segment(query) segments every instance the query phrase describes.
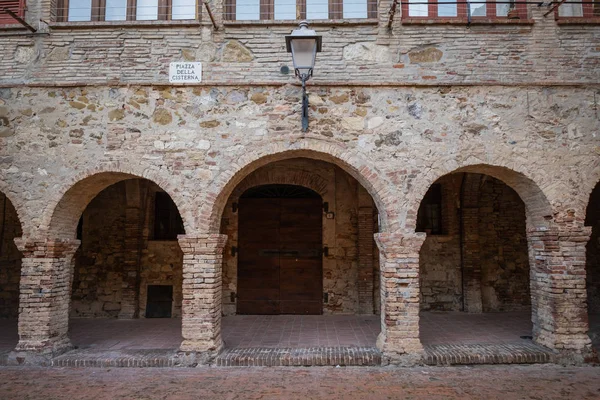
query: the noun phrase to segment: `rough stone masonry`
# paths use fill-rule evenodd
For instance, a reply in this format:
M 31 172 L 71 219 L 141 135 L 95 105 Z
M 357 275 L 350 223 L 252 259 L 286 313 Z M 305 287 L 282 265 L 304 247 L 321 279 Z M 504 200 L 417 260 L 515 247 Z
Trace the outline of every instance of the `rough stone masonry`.
M 462 24 L 403 23 L 399 14 L 386 29 L 391 1 L 379 1 L 377 19 L 350 23 L 322 22 L 311 25 L 324 39 L 308 89 L 310 96 L 310 129 L 304 134 L 300 129 L 300 88 L 294 76 L 281 74 L 280 66 L 292 64 L 282 39 L 295 25 L 286 23 L 245 23 L 223 21 L 221 0 L 211 3 L 218 31 L 204 12 L 194 21 L 95 22 L 85 23 L 56 22 L 53 1 L 29 0 L 25 20 L 42 30 L 32 35 L 17 24 L 0 28 L 0 191 L 9 205 L 2 210 L 4 238 L 14 238 L 21 257 L 10 242 L 0 257 L 3 266 L 13 265 L 11 274 L 0 271 L 2 317 L 19 315 L 19 343 L 13 357 L 30 362 L 68 350 L 68 315 L 132 317 L 143 314 L 143 295 L 131 288 L 143 280 L 177 286 L 174 315 L 182 315 L 183 350 L 211 357 L 221 350 L 220 317 L 232 311 L 227 290 L 233 290 L 235 267 L 224 251 L 235 233 L 221 228 L 232 198 L 248 180 L 281 163 L 316 161 L 308 170 L 316 175 L 347 174 L 354 195 L 346 212 L 356 216 L 338 228 L 352 233 L 347 238 L 331 237 L 347 255 L 331 261 L 331 312 L 381 312 L 382 331 L 377 344 L 389 362 L 416 363 L 422 353 L 418 322 L 420 309 L 487 311 L 531 307 L 535 342 L 579 361 L 589 354 L 587 296 L 600 292 L 586 285 L 586 257 L 597 260 L 597 251 L 586 247 L 596 222 L 585 219 L 590 196 L 600 179 L 600 82 L 599 26 L 586 23 L 561 23 L 531 4 L 527 20 L 475 24 L 468 29 Z M 145 209 L 131 179 L 150 180 L 153 192 L 166 191 L 179 211 L 185 231 L 175 243 L 151 244 L 148 222 L 140 223 Z M 443 185 L 446 231 L 438 237 L 418 229 L 419 208 L 432 183 Z M 81 217 L 124 228 L 102 247 L 77 241 L 77 225 Z M 169 62 L 203 61 L 203 83 L 191 85 L 168 85 Z M 114 191 L 123 208 L 101 204 L 108 199 L 105 190 Z M 15 311 L 15 269 L 20 269 L 19 310 Z M 122 248 L 118 234 L 136 232 Z M 377 250 L 365 233 L 373 229 Z M 351 274 L 340 280 L 342 265 Z M 342 183 L 324 180 L 331 188 Z M 136 275 L 139 266 L 152 266 Z M 458 275 L 462 259 L 465 276 Z

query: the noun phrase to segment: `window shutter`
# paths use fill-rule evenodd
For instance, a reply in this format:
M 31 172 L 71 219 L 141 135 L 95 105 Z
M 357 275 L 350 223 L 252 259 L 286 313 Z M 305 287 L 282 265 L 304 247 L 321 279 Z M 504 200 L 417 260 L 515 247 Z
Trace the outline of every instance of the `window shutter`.
M 18 22 L 14 19 L 6 12 L 4 10 L 5 8 L 10 10 L 22 18 L 24 15 L 25 0 L 0 0 L 0 24 L 17 24 Z

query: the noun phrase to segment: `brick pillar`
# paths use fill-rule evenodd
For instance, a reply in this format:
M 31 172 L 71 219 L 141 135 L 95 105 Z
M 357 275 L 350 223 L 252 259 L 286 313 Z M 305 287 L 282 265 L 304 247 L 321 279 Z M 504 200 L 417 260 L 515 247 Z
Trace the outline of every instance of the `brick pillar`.
M 396 363 L 413 364 L 419 361 L 421 357 L 422 347 L 419 336 L 419 251 L 426 237 L 425 233 L 392 234 L 388 233 L 380 233 L 375 235 L 375 239 L 380 251 L 381 277 L 381 312 L 382 330 L 377 341 L 377 346 L 383 353 L 388 362 Z
M 72 262 L 73 256 L 80 243 L 78 240 L 63 240 L 16 238 L 15 243 L 23 254 L 21 271 L 19 316 L 18 327 L 19 341 L 15 349 L 8 358 L 11 363 L 25 364 L 46 364 L 50 358 L 72 348 L 68 336 L 68 317 L 72 280 L 71 271 L 73 267 Z
M 479 204 L 480 186 L 483 175 L 468 173 L 463 176 L 463 182 L 461 186 L 461 217 L 462 241 L 461 245 L 462 265 L 463 311 L 471 313 L 481 313 L 483 309 L 481 281 L 482 277 L 479 234 Z
M 358 280 L 357 284 L 358 288 L 358 308 L 359 314 L 374 314 L 373 294 L 374 278 L 373 258 L 374 246 L 373 237 L 374 231 L 373 202 L 370 196 L 366 190 L 360 185 L 358 199 L 359 199 L 358 220 Z
M 179 241 L 183 254 L 183 276 L 182 331 L 183 341 L 180 347 L 180 351 L 189 351 L 202 352 L 207 359 L 217 354 L 223 347 L 221 335 L 221 313 L 222 265 L 223 251 L 228 236 L 219 234 L 207 234 L 205 235 L 179 235 Z
M 127 204 L 125 212 L 125 234 L 123 266 L 121 308 L 119 312 L 118 318 L 123 319 L 137 318 L 139 313 L 139 289 L 141 254 L 141 246 L 143 246 L 143 233 L 145 222 L 145 214 L 147 210 L 144 209 L 146 186 L 141 180 L 130 180 L 126 182 L 126 200 Z
M 481 282 L 482 278 L 479 237 L 479 208 L 462 208 L 462 219 L 461 221 L 463 233 L 461 246 L 463 266 L 462 275 L 464 303 L 464 311 L 471 313 L 482 313 L 482 293 Z
M 587 335 L 588 327 L 585 259 L 586 255 L 586 245 L 591 233 L 591 228 L 582 226 L 562 226 L 551 228 L 527 228 L 531 270 L 531 283 L 533 334 L 535 341 L 545 346 L 573 357 L 577 360 L 588 355 L 590 351 L 590 340 Z

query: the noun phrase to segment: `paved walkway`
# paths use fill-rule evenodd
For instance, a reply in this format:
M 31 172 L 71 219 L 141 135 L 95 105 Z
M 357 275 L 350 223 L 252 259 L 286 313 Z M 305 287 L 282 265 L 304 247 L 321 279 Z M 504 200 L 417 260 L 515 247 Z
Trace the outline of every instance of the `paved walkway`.
M 284 347 L 289 348 L 347 346 L 374 346 L 379 330 L 379 317 L 371 316 L 235 316 L 223 318 L 223 336 L 228 348 L 260 347 L 265 348 Z M 520 336 L 532 334 L 529 312 L 476 314 L 423 312 L 421 316 L 421 339 L 424 345 L 457 344 L 507 344 L 521 341 Z M 105 319 L 71 319 L 70 338 L 77 347 L 101 350 L 176 349 L 181 342 L 181 319 L 149 319 L 127 320 Z M 0 354 L 11 351 L 17 343 L 17 320 L 0 320 Z M 590 317 L 591 336 L 596 346 L 600 349 L 600 315 L 594 315 Z
M 143 369 L 49 368 L 0 368 L 0 398 L 4 400 L 40 399 L 51 400 L 56 399 L 109 400 L 122 399 L 158 399 L 181 400 L 186 399 L 271 400 L 275 399 L 296 400 L 326 399 L 331 400 L 353 399 L 380 400 L 396 399 L 459 400 L 483 399 L 490 400 L 544 399 L 587 400 L 600 398 L 600 368 L 566 368 L 554 365 L 503 366 L 404 368 L 373 368 L 369 367 L 347 368 L 320 367 L 306 368 L 281 367 L 261 368 L 220 368 L 216 367 Z

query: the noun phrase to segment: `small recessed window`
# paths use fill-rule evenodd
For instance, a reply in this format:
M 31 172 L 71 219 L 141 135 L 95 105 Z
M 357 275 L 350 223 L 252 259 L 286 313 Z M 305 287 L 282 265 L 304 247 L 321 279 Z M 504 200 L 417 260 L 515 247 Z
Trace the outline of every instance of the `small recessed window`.
M 417 219 L 417 232 L 425 232 L 429 234 L 442 234 L 442 189 L 441 184 L 433 184 L 426 194 L 419 208 Z
M 176 240 L 178 235 L 184 233 L 184 229 L 182 219 L 175 204 L 167 193 L 163 192 L 157 192 L 155 195 L 155 209 L 154 232 L 154 240 Z

